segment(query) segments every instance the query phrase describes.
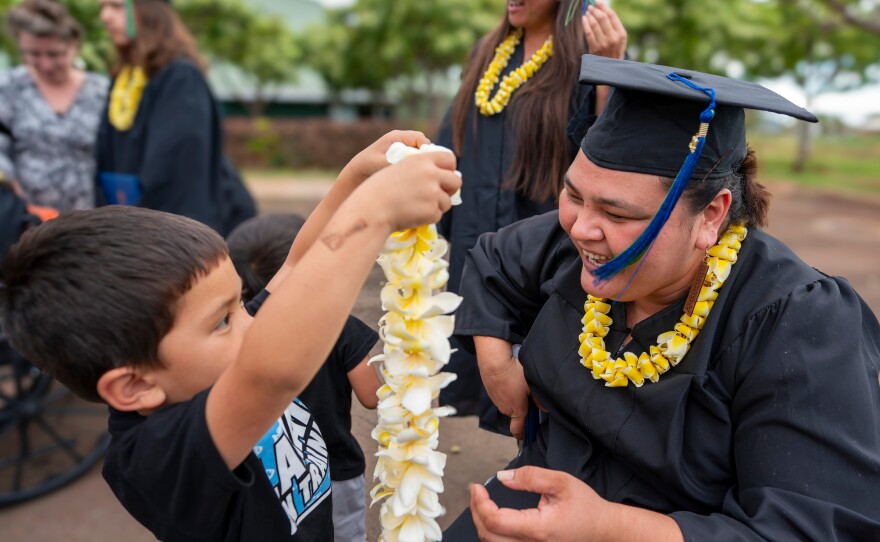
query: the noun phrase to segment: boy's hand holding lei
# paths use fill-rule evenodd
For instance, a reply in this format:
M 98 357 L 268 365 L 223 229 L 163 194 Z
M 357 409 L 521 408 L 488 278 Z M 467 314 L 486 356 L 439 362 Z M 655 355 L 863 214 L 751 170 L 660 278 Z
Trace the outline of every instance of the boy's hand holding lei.
M 384 135 L 355 156 L 343 169 L 338 179 L 353 183 L 352 189 L 359 186 L 362 182 L 372 175 L 388 166 L 390 162 L 385 156 L 394 147 L 398 146 L 418 148 L 431 143 L 422 132 L 395 130 Z

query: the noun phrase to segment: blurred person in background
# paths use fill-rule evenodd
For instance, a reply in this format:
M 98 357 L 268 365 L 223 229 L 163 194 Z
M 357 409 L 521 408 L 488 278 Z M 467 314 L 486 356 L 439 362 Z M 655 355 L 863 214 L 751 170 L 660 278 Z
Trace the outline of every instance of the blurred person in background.
M 135 205 L 182 215 L 199 220 L 225 236 L 238 224 L 256 214 L 255 204 L 235 169 L 223 153 L 223 122 L 220 107 L 209 87 L 204 74 L 207 67 L 193 37 L 168 2 L 161 0 L 101 0 L 101 18 L 119 57 L 106 113 L 101 122 L 97 146 L 96 200 L 99 205 L 110 204 Z
M 599 56 L 624 58 L 627 41 L 626 29 L 610 6 L 583 0 L 515 0 L 507 3 L 499 25 L 477 42 L 464 69 L 461 86 L 443 122 L 436 143 L 454 149 L 463 178 L 462 203 L 448 212 L 439 225 L 439 232 L 451 243 L 449 291 L 458 292 L 465 256 L 483 232 L 495 231 L 512 223 L 556 208 L 564 172 L 575 156 L 580 139 L 606 103 L 608 87 L 577 84 L 581 54 L 588 52 Z M 509 421 L 499 415 L 482 388 L 475 358 L 459 347 L 446 370 L 457 373 L 458 379 L 441 392 L 441 403 L 453 405 L 460 415 L 480 415 L 480 427 L 506 434 Z
M 7 12 L 6 18 L 19 49 L 24 64 L 0 75 L 0 171 L 0 175 L 9 181 L 17 183 L 30 203 L 63 211 L 92 208 L 94 203 L 93 179 L 95 170 L 94 147 L 99 119 L 106 100 L 108 82 L 104 76 L 86 72 L 76 66 L 82 30 L 63 5 L 53 0 L 26 0 Z

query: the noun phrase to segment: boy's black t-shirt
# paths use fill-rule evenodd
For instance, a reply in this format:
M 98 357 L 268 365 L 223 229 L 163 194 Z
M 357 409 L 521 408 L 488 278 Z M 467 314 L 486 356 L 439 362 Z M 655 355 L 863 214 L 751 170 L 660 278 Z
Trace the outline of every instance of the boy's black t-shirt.
M 188 401 L 166 407 L 147 417 L 110 408 L 109 428 L 112 438 L 104 461 L 103 476 L 120 502 L 132 516 L 162 541 L 268 541 L 305 542 L 333 540 L 332 503 L 327 449 L 315 419 L 299 400 L 295 400 L 242 463 L 232 472 L 225 464 L 208 431 L 205 412 L 208 389 Z M 267 295 L 264 291 L 255 300 L 258 306 Z
M 188 402 L 172 405 L 147 417 L 111 409 L 109 428 L 113 437 L 104 462 L 103 475 L 116 496 L 130 514 L 162 541 L 239 541 L 250 540 L 295 542 L 333 540 L 332 508 L 326 451 L 316 424 L 301 403 L 294 401 L 267 436 L 275 445 L 258 444 L 253 453 L 234 471 L 229 470 L 209 434 L 205 416 L 207 389 Z M 268 454 L 277 466 L 270 470 L 264 463 Z
M 347 374 L 363 360 L 378 340 L 378 334 L 366 324 L 354 316 L 350 316 L 328 359 L 305 390 L 299 395 L 299 399 L 308 406 L 309 410 L 317 421 L 330 454 L 331 479 L 335 481 L 349 480 L 363 474 L 365 469 L 364 455 L 358 442 L 351 433 L 352 388 Z M 266 295 L 259 295 L 247 304 L 248 311 L 255 312 L 266 298 Z
M 350 316 L 330 356 L 306 389 L 298 397 L 307 405 L 320 426 L 330 454 L 331 479 L 335 481 L 349 480 L 363 474 L 365 470 L 365 460 L 360 445 L 351 432 L 352 387 L 348 378 L 347 373 L 356 367 L 368 354 L 378 339 L 378 334 L 358 318 Z

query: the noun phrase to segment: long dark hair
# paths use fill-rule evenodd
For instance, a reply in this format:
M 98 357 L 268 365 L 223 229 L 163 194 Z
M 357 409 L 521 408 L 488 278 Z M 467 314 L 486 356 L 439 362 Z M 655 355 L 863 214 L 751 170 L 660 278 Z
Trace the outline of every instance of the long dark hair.
M 566 129 L 570 113 L 570 104 L 579 69 L 579 59 L 586 49 L 584 33 L 578 18 L 565 25 L 566 12 L 565 1 L 558 4 L 553 33 L 553 55 L 530 80 L 512 95 L 510 106 L 515 106 L 516 152 L 509 171 L 505 172 L 505 187 L 539 202 L 557 197 L 562 187 L 562 179 L 570 161 Z M 513 29 L 506 14 L 497 28 L 482 38 L 463 72 L 461 85 L 453 104 L 453 143 L 456 154 L 461 155 L 465 126 L 478 83 L 493 58 L 495 49 Z
M 175 11 L 164 0 L 135 0 L 134 4 L 137 18 L 137 35 L 129 44 L 118 49 L 119 60 L 122 65 L 141 66 L 150 78 L 172 61 L 178 58 L 184 58 L 192 62 L 203 72 L 207 70 L 207 63 L 199 52 L 194 38 Z

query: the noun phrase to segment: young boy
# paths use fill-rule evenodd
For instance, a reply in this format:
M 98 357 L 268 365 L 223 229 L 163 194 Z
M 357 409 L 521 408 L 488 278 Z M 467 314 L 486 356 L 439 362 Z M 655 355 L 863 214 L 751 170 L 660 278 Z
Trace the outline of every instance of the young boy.
M 14 347 L 83 398 L 109 403 L 112 440 L 103 474 L 116 495 L 131 514 L 162 540 L 331 540 L 326 451 L 315 424 L 298 402 L 291 402 L 307 385 L 328 355 L 385 240 L 392 231 L 438 220 L 450 206 L 450 196 L 460 185 L 452 155 L 426 152 L 384 169 L 384 153 L 394 140 L 416 147 L 428 141 L 418 132 L 391 132 L 353 158 L 301 231 L 284 267 L 266 288 L 273 293 L 253 319 L 240 303 L 241 284 L 221 238 L 208 227 L 182 217 L 136 208 L 111 207 L 67 214 L 35 229 L 11 249 L 3 264 L 0 292 L 0 320 Z M 272 449 L 256 445 L 269 432 Z
M 364 408 L 375 409 L 378 402 L 376 392 L 381 384 L 375 369 L 368 365 L 368 353 L 378 340 L 378 335 L 372 328 L 354 316 L 350 316 L 330 356 L 309 385 L 298 397 L 309 409 L 320 427 L 329 453 L 335 542 L 365 541 L 365 458 L 359 443 L 351 432 L 352 423 L 351 412 L 353 391 Z M 244 300 L 250 300 L 263 290 L 272 277 L 283 265 L 290 248 L 304 220 L 296 214 L 276 214 L 251 218 L 240 225 L 227 236 L 230 257 L 243 283 L 242 293 Z

